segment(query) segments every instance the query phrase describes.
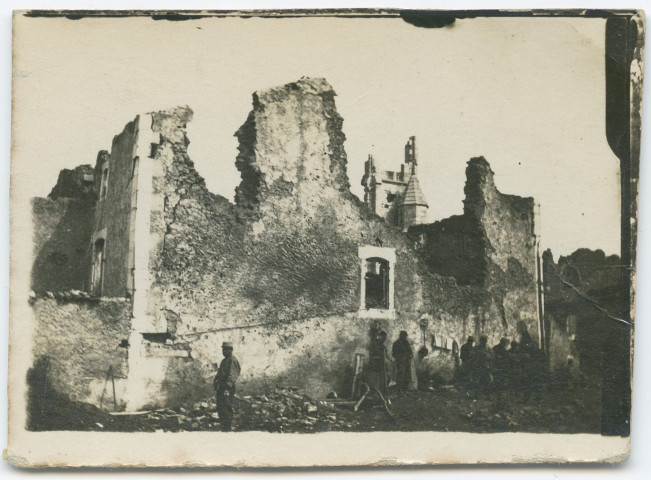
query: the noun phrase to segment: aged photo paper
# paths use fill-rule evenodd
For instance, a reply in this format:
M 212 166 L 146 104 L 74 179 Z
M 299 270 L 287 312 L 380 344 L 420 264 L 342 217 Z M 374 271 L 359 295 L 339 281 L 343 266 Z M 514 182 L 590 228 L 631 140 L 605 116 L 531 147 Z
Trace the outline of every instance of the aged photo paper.
M 376 10 L 146 11 L 16 11 L 13 22 L 9 439 L 4 459 L 20 467 L 288 467 L 509 463 L 621 462 L 629 455 L 644 18 L 642 11 L 418 11 Z

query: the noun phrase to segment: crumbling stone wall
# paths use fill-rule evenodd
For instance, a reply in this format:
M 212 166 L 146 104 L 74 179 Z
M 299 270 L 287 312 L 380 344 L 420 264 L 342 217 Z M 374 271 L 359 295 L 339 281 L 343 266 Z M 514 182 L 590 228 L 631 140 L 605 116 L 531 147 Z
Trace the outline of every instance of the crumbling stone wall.
M 93 202 L 78 198 L 60 198 L 56 199 L 34 198 L 32 202 L 33 234 L 33 262 L 31 277 L 32 289 L 39 294 L 48 291 L 55 292 L 73 289 L 84 290 L 88 279 L 90 256 L 89 249 L 94 208 Z
M 396 246 L 400 269 L 396 269 L 396 283 L 408 283 L 415 268 L 401 268 L 416 262 L 412 250 L 402 235 L 365 210 L 348 189 L 341 122 L 334 106 L 334 91 L 322 81 L 306 81 L 254 95 L 254 110 L 238 133 L 241 143 L 237 164 L 244 176 L 237 193 L 237 206 L 209 192 L 187 156 L 184 128 L 190 114 L 162 115 L 168 127 L 154 158 L 162 167 L 154 182 L 154 204 L 165 205 L 162 214 L 152 212 L 152 230 L 162 235 L 158 251 L 151 257 L 153 277 L 151 305 L 160 306 L 156 315 L 175 321 L 176 342 L 190 342 L 196 365 L 207 379 L 220 359 L 220 341 L 234 338 L 247 367 L 243 384 L 262 385 L 290 371 L 298 372 L 305 361 L 322 365 L 321 370 L 343 371 L 353 355 L 333 340 L 305 330 L 307 326 L 327 321 L 332 336 L 347 331 L 351 317 L 359 308 L 360 269 L 357 255 L 359 244 L 373 244 L 378 238 L 386 246 Z M 345 341 L 365 349 L 368 332 L 367 320 L 351 322 L 358 339 Z M 414 310 L 413 289 L 396 296 L 396 309 Z M 332 379 L 325 373 L 308 382 L 321 384 Z M 340 355 L 346 355 L 345 365 L 340 365 Z
M 555 370 L 566 368 L 568 357 L 572 357 L 576 366 L 581 368 L 582 373 L 600 382 L 603 354 L 613 341 L 611 330 L 617 320 L 622 298 L 620 278 L 621 261 L 617 255 L 606 256 L 602 250 L 579 249 L 567 256 L 562 256 L 555 262 L 551 251 L 547 250 L 543 255 L 544 288 L 545 296 L 545 329 L 547 334 L 545 339 L 549 355 L 550 369 Z
M 464 215 L 449 218 L 433 224 L 411 227 L 408 232 L 421 256 L 431 270 L 441 275 L 453 277 L 458 284 L 480 287 L 472 290 L 474 296 L 483 299 L 471 303 L 478 306 L 468 322 L 475 324 L 474 328 L 469 325 L 463 330 L 487 333 L 491 342 L 498 341 L 500 336 L 517 339 L 517 321 L 524 321 L 531 336 L 535 339 L 539 338 L 536 284 L 537 273 L 534 228 L 534 199 L 503 194 L 496 188 L 489 164 L 482 156 L 469 160 L 466 172 L 467 179 L 465 188 Z
M 443 276 L 455 278 L 459 285 L 476 285 L 481 283 L 488 269 L 488 260 L 484 253 L 485 242 L 481 234 L 481 224 L 473 217 L 466 215 L 456 215 L 431 224 L 417 225 L 410 228 L 408 232 L 410 236 L 416 244 L 419 251 L 431 269 L 435 272 Z
M 94 168 L 90 165 L 81 165 L 71 170 L 67 169 L 61 170 L 56 184 L 47 197 L 54 200 L 61 198 L 76 198 L 86 200 L 92 204 L 97 198 L 97 192 Z
M 130 303 L 123 300 L 92 300 L 82 299 L 70 301 L 62 301 L 45 297 L 39 297 L 34 300 L 32 307 L 35 319 L 33 352 L 34 364 L 46 369 L 48 382 L 53 388 L 73 401 L 84 401 L 113 410 L 113 397 L 111 380 L 107 380 L 110 367 L 115 380 L 118 408 L 125 406 L 125 380 L 127 376 L 127 353 L 126 342 L 129 337 L 130 323 Z

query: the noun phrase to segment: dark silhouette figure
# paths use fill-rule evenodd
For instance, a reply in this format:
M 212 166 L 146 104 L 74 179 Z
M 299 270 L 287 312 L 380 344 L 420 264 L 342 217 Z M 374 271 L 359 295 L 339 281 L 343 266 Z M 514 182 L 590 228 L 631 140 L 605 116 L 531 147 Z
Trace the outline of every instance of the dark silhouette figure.
M 371 339 L 369 349 L 369 371 L 371 374 L 370 382 L 374 384 L 383 394 L 387 392 L 387 375 L 386 362 L 387 354 L 385 346 L 385 342 L 387 338 L 387 333 L 378 326 L 380 325 L 374 325 L 371 329 Z
M 399 335 L 399 339 L 393 343 L 392 354 L 396 363 L 396 381 L 399 392 L 403 392 L 408 389 L 411 379 L 411 364 L 413 357 L 413 353 L 412 348 L 407 338 L 407 332 L 403 330 Z
M 509 390 L 514 392 L 518 391 L 522 382 L 522 366 L 519 343 L 515 340 L 512 340 L 508 352 L 508 362 L 507 381 Z
M 542 353 L 531 337 L 524 322 L 520 320 L 517 325 L 517 329 L 520 336 L 519 349 L 519 353 L 521 368 L 521 377 L 520 388 L 523 393 L 524 402 L 528 402 L 532 395 L 538 403 L 542 397 L 542 392 L 545 381 L 545 361 Z
M 474 336 L 469 336 L 466 343 L 460 348 L 460 357 L 461 361 L 460 378 L 461 384 L 466 387 L 470 386 L 473 380 L 474 366 Z
M 474 349 L 474 378 L 475 394 L 487 393 L 491 389 L 492 383 L 491 368 L 493 357 L 492 352 L 488 346 L 488 339 L 486 335 L 482 335 L 480 338 L 480 344 Z
M 499 391 L 506 390 L 508 373 L 510 367 L 509 362 L 509 354 L 507 348 L 509 341 L 506 337 L 502 337 L 499 343 L 493 347 L 493 355 L 494 359 L 493 366 L 493 377 L 495 388 Z

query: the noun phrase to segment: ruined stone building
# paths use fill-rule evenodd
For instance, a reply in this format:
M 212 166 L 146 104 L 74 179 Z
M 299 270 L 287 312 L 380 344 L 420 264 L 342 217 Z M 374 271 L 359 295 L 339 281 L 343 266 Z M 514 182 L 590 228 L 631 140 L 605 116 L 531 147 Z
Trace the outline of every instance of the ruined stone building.
M 424 225 L 427 204 L 418 185 L 415 141 L 410 139 L 401 172 L 379 172 L 370 158 L 364 175 L 365 203 L 350 192 L 342 119 L 335 108 L 335 92 L 324 79 L 306 79 L 253 94 L 253 110 L 236 134 L 240 146 L 235 164 L 242 178 L 233 203 L 208 191 L 187 153 L 186 125 L 193 117 L 189 107 L 138 115 L 97 158 L 96 165 L 63 172 L 49 198 L 34 200 L 35 256 L 32 277 L 36 320 L 35 360 L 47 357 L 52 382 L 72 398 L 102 405 L 106 396 L 107 371 L 115 380 L 118 408 L 137 409 L 154 405 L 168 405 L 209 395 L 222 340 L 232 341 L 242 366 L 241 391 L 254 391 L 278 384 L 295 385 L 315 395 L 350 391 L 350 370 L 356 353 L 366 354 L 370 324 L 379 320 L 392 342 L 405 329 L 416 349 L 424 344 L 433 349 L 443 369 L 453 364 L 452 350 L 470 334 L 487 334 L 492 346 L 501 336 L 516 337 L 516 324 L 523 320 L 533 338 L 542 339 L 537 282 L 534 199 L 501 194 L 496 188 L 488 161 L 480 157 L 468 161 L 463 215 Z
M 602 377 L 602 364 L 604 356 L 611 354 L 615 347 L 613 330 L 621 320 L 620 312 L 622 308 L 621 281 L 621 259 L 616 255 L 607 256 L 600 250 L 578 249 L 570 255 L 560 257 L 556 263 L 550 250 L 545 251 L 542 257 L 545 282 L 544 344 L 548 353 L 549 364 L 552 371 L 565 368 L 570 358 L 574 368 L 585 376 L 600 382 Z

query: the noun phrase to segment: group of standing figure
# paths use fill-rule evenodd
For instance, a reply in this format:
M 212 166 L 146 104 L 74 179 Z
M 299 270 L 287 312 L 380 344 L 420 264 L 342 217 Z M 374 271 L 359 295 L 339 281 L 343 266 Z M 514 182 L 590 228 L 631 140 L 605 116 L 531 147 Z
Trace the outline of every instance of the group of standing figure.
M 388 386 L 394 380 L 399 392 L 416 389 L 416 381 L 413 360 L 414 354 L 406 331 L 401 331 L 398 338 L 392 345 L 391 356 L 389 356 L 385 344 L 388 334 L 378 325 L 374 325 L 371 329 L 371 338 L 369 352 L 369 373 L 372 380 L 370 380 L 383 394 L 387 392 Z
M 458 382 L 475 396 L 495 391 L 502 392 L 522 393 L 526 401 L 533 394 L 538 400 L 542 393 L 546 368 L 544 356 L 531 337 L 524 325 L 519 325 L 520 342 L 503 337 L 498 344 L 491 348 L 488 345 L 488 337 L 484 335 L 480 336 L 479 344 L 474 346 L 475 338 L 470 336 L 460 350 L 460 357 L 461 363 L 458 373 Z

